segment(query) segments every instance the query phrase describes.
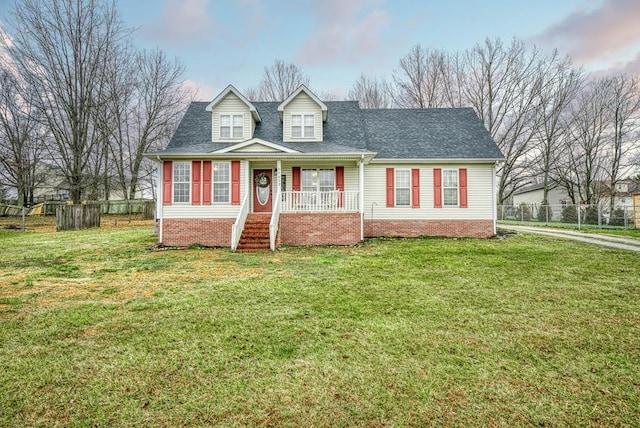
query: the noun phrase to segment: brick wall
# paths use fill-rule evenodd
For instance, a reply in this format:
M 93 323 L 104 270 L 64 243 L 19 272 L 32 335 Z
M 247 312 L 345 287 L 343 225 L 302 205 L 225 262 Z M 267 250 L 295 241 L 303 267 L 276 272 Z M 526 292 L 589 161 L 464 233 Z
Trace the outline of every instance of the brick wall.
M 468 237 L 487 238 L 494 234 L 492 220 L 365 220 L 364 225 L 364 233 L 365 237 L 387 236 L 388 237 L 414 237 L 422 235 L 431 236 L 462 237 Z
M 360 213 L 284 213 L 280 215 L 279 226 L 279 242 L 284 245 L 298 245 L 302 246 L 311 245 L 349 245 L 360 242 Z
M 199 244 L 212 247 L 230 247 L 231 241 L 231 230 L 235 219 L 231 218 L 211 219 L 184 218 L 180 219 L 174 218 L 163 220 L 163 240 L 162 244 L 168 246 L 188 246 L 192 244 Z

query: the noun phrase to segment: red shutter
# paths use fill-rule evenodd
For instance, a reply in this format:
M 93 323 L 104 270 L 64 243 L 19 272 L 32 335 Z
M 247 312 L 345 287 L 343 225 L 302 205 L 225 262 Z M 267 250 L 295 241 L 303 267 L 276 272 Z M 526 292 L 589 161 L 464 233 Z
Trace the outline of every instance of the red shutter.
M 232 161 L 231 164 L 231 205 L 240 205 L 240 161 Z
M 412 169 L 411 173 L 412 199 L 412 208 L 420 208 L 420 170 L 416 168 L 417 169 Z
M 200 205 L 201 185 L 201 161 L 192 161 L 192 205 Z
M 344 167 L 342 166 L 338 166 L 335 170 L 336 178 L 335 176 L 336 182 L 336 189 L 339 193 L 338 192 L 338 197 L 337 204 L 338 202 L 338 207 L 343 207 L 343 203 L 344 181 Z
M 292 190 L 295 191 L 300 191 L 301 189 L 301 172 L 300 167 L 292 167 Z
M 211 205 L 212 195 L 212 161 L 203 161 L 202 170 L 203 168 L 202 181 L 202 205 Z
M 434 208 L 442 208 L 442 172 L 440 168 L 433 168 L 434 202 Z
M 163 166 L 163 205 L 171 205 L 172 201 L 172 161 L 164 161 Z
M 467 187 L 467 168 L 459 168 L 459 190 L 460 208 L 468 208 Z
M 389 207 L 395 207 L 394 186 L 395 173 L 394 168 L 386 168 L 386 206 Z

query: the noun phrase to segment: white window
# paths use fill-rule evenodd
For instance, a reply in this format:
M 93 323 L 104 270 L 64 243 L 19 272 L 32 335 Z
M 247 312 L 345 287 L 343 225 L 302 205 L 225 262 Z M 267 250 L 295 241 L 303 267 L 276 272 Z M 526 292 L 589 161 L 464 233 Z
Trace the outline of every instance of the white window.
M 191 166 L 191 162 L 173 162 L 173 203 L 188 203 L 190 200 L 190 186 Z
M 443 170 L 443 184 L 442 188 L 443 194 L 443 206 L 458 206 L 458 196 L 459 192 L 458 185 L 458 170 Z
M 215 162 L 212 164 L 213 172 L 213 203 L 229 203 L 230 199 L 230 162 Z
M 302 169 L 302 191 L 315 191 L 326 192 L 335 190 L 335 169 Z
M 299 114 L 293 114 L 291 117 L 291 134 L 292 138 L 314 138 L 315 124 L 315 118 L 313 114 L 308 114 L 303 115 Z
M 395 169 L 395 206 L 411 206 L 411 171 L 403 169 Z
M 220 115 L 220 138 L 243 138 L 243 128 L 244 120 L 243 115 Z

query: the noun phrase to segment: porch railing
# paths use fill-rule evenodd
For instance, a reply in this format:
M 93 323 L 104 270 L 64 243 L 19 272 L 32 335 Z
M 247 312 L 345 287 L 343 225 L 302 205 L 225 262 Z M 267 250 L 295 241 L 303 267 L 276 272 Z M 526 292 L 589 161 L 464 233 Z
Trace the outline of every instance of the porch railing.
M 235 222 L 232 227 L 231 248 L 232 252 L 236 250 L 240 240 L 241 236 L 249 211 L 250 204 L 249 203 L 249 195 L 247 194 L 244 198 L 241 205 L 240 211 L 237 217 Z
M 272 209 L 272 214 L 270 223 L 269 227 L 270 233 L 270 248 L 273 252 L 275 249 L 279 222 L 280 212 L 281 211 L 282 199 L 281 195 L 282 191 L 279 189 L 276 196 Z
M 358 198 L 359 192 L 355 191 L 284 191 L 282 194 L 282 212 L 353 212 L 358 211 Z

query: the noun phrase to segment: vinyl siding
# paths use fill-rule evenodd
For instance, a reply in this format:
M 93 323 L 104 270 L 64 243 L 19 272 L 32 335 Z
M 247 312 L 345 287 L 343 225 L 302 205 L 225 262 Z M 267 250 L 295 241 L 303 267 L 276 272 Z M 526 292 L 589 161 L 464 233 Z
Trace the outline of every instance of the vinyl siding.
M 162 206 L 162 218 L 234 218 L 238 215 L 241 205 L 231 205 L 231 203 L 222 204 L 218 203 L 213 203 L 209 205 L 171 204 L 173 205 Z M 247 169 L 247 162 L 241 160 L 240 165 L 240 200 L 242 201 L 246 193 L 245 176 Z M 217 162 L 218 160 L 213 161 Z
M 493 219 L 493 165 L 441 165 L 383 164 L 365 165 L 365 183 L 364 214 L 366 220 L 389 219 L 452 219 Z M 433 168 L 452 169 L 467 168 L 468 198 L 468 208 L 450 207 L 434 208 Z M 405 169 L 420 168 L 420 208 L 402 207 L 386 207 L 386 168 L 396 168 Z
M 212 111 L 212 141 L 243 141 L 252 137 L 255 126 L 251 113 L 248 106 L 234 94 L 230 92 Z M 244 118 L 243 133 L 242 138 L 220 139 L 220 114 L 242 114 Z
M 313 99 L 303 92 L 301 92 L 292 100 L 285 107 L 283 114 L 283 138 L 285 142 L 300 141 L 323 141 L 322 113 L 320 108 Z M 314 139 L 297 138 L 293 139 L 291 136 L 291 114 L 314 114 L 315 123 L 314 134 Z
M 324 163 L 318 163 L 296 162 L 291 163 L 287 162 L 282 162 L 282 174 L 286 176 L 286 189 L 282 189 L 285 191 L 292 191 L 292 167 L 296 166 L 302 169 L 310 169 L 314 168 L 325 169 L 335 169 L 336 166 L 344 166 L 344 175 L 345 187 L 344 191 L 358 191 L 358 167 L 353 165 L 348 165 L 341 163 L 332 164 Z

